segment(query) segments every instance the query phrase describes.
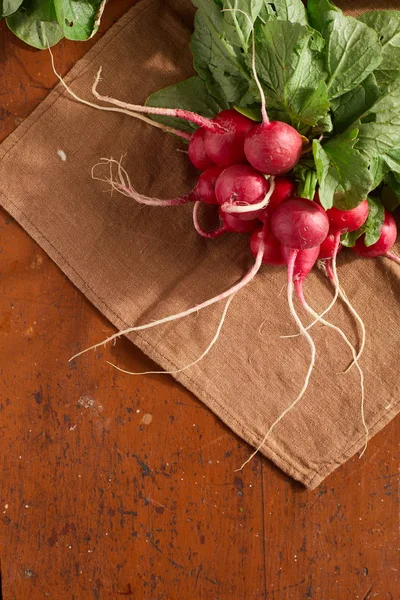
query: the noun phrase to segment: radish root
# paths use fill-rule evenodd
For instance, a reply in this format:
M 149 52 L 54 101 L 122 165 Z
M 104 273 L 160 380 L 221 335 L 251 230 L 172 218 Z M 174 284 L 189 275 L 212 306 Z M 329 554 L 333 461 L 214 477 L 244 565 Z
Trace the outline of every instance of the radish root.
M 165 207 L 183 205 L 194 201 L 195 197 L 193 193 L 188 194 L 174 199 L 163 200 L 163 199 L 152 198 L 141 194 L 135 190 L 131 183 L 130 178 L 127 172 L 122 166 L 122 161 L 123 157 L 121 157 L 120 162 L 112 158 L 101 158 L 99 163 L 98 163 L 92 167 L 92 178 L 110 184 L 113 190 L 115 190 L 127 197 L 134 199 L 137 203 L 150 206 Z M 105 178 L 97 177 L 95 174 L 96 167 L 107 165 L 110 165 L 110 178 Z M 113 172 L 113 167 L 115 164 L 117 168 L 117 179 L 114 179 Z
M 365 418 L 365 397 L 364 374 L 359 364 L 355 349 L 345 334 L 340 328 L 320 317 L 319 319 L 321 323 L 339 333 L 352 352 L 353 358 L 353 363 L 356 367 L 359 373 L 360 378 L 361 400 L 361 416 L 362 422 L 365 432 L 365 443 L 362 451 L 359 456 L 360 459 L 367 448 L 369 436 L 369 430 Z M 302 287 L 297 286 L 296 290 L 301 303 L 305 310 L 311 315 L 318 318 L 318 314 L 310 307 L 305 299 Z
M 114 334 L 103 341 L 92 346 L 74 355 L 69 362 L 86 353 L 91 350 L 94 350 L 111 342 L 116 340 L 123 335 L 127 335 L 131 333 L 144 330 L 169 322 L 185 317 L 193 313 L 203 309 L 227 298 L 235 294 L 241 289 L 245 287 L 255 276 L 258 272 L 261 266 L 265 245 L 261 242 L 254 264 L 244 277 L 236 284 L 224 292 L 193 307 L 182 312 L 145 324 L 128 328 L 120 331 Z
M 228 299 L 225 305 L 216 333 L 204 352 L 197 359 L 183 367 L 176 370 L 166 371 L 160 370 L 156 371 L 136 372 L 132 372 L 125 370 L 121 368 L 109 361 L 105 361 L 117 370 L 123 373 L 130 375 L 138 375 L 161 374 L 169 374 L 174 375 L 182 372 L 194 366 L 200 362 L 210 351 L 217 341 L 219 337 L 227 314 L 230 304 L 236 294 L 232 294 Z
M 246 461 L 242 464 L 240 468 L 235 470 L 235 472 L 241 471 L 253 458 L 263 446 L 273 430 L 280 421 L 294 408 L 304 395 L 308 387 L 310 378 L 315 364 L 316 356 L 316 348 L 312 338 L 304 326 L 295 309 L 293 301 L 293 279 L 294 267 L 298 252 L 297 250 L 293 250 L 288 262 L 288 286 L 287 293 L 290 312 L 302 334 L 306 339 L 310 347 L 311 353 L 310 363 L 302 389 L 297 397 L 280 415 L 272 424 L 259 445 Z

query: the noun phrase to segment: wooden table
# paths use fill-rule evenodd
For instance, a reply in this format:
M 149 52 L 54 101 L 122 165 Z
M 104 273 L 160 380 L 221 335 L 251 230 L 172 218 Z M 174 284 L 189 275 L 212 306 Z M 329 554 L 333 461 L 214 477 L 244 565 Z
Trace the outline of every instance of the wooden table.
M 251 468 L 238 475 L 233 471 L 249 455 L 249 448 L 200 403 L 169 376 L 129 378 L 90 355 L 73 368 L 67 361 L 76 345 L 87 347 L 87 332 L 91 329 L 91 338 L 103 338 L 112 327 L 72 285 L 46 255 L 6 213 L 0 212 L 1 245 L 0 252 L 0 394 L 2 474 L 0 496 L 2 600 L 90 600 L 127 598 L 155 600 L 236 600 L 251 599 L 292 600 L 400 599 L 399 520 L 399 418 L 371 441 L 362 460 L 354 457 L 313 492 L 305 491 L 263 458 L 255 458 Z M 2 140 L 32 111 L 56 84 L 47 53 L 34 51 L 16 40 L 1 22 L 0 29 L 0 124 Z M 55 50 L 56 63 L 65 74 L 93 43 L 62 42 Z M 117 344 L 119 364 L 141 371 L 152 366 L 149 360 L 125 340 Z M 135 0 L 115 0 L 108 4 L 101 30 L 104 32 Z

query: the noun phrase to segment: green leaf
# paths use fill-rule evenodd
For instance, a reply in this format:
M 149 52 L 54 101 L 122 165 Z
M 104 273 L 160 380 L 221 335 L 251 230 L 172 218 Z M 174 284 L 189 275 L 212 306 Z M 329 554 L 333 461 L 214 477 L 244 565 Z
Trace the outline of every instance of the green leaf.
M 365 80 L 352 90 L 332 101 L 331 106 L 334 116 L 334 127 L 335 131 L 340 133 L 356 121 L 373 106 L 380 94 L 375 78 L 374 74 L 370 74 Z
M 357 149 L 366 157 L 371 161 L 386 160 L 387 156 L 391 161 L 396 160 L 396 149 L 400 147 L 400 77 L 388 85 L 381 96 L 361 118 L 361 122 L 357 124 L 359 131 L 357 145 Z M 390 154 L 395 151 L 394 155 Z
M 218 103 L 208 92 L 203 81 L 197 75 L 188 79 L 175 84 L 154 93 L 145 101 L 147 106 L 170 108 L 181 108 L 187 110 L 193 111 L 203 116 L 212 118 L 219 112 L 224 109 L 228 108 L 228 105 Z M 194 124 L 185 121 L 181 119 L 166 117 L 151 117 L 166 125 L 191 133 L 197 128 Z
M 307 13 L 304 5 L 301 0 L 264 0 L 264 10 L 262 14 L 266 20 L 272 17 L 280 20 L 300 23 L 303 25 L 308 25 Z
M 256 27 L 256 63 L 258 75 L 263 85 L 268 108 L 285 112 L 294 126 L 301 124 L 312 126 L 317 124 L 319 120 L 325 118 L 328 112 L 329 106 L 326 87 L 323 80 L 325 75 L 322 66 L 320 54 L 314 47 L 315 38 L 314 33 L 309 27 L 286 21 L 272 20 Z M 249 66 L 251 58 L 246 58 Z
M 43 49 L 54 45 L 59 42 L 63 35 L 62 29 L 55 20 L 55 13 L 53 0 L 25 0 L 20 10 L 7 18 L 6 21 L 8 26 L 13 33 L 23 41 L 30 45 L 39 49 Z
M 107 0 L 54 0 L 57 19 L 63 31 L 65 37 L 72 40 L 86 40 L 90 38 L 97 32 L 102 14 Z
M 256 122 L 261 122 L 262 118 L 261 109 L 259 105 L 256 105 L 258 106 L 241 108 L 241 107 L 234 106 L 235 110 L 241 114 Z
M 264 0 L 233 0 L 222 0 L 221 4 L 224 11 L 223 15 L 224 27 L 223 31 L 227 39 L 231 40 L 233 44 L 240 46 L 246 53 L 251 45 L 252 26 L 259 15 L 264 3 Z M 245 14 L 239 11 L 243 11 Z
M 369 197 L 368 199 L 369 211 L 366 223 L 359 229 L 353 232 L 347 233 L 341 236 L 341 243 L 347 247 L 353 247 L 359 237 L 365 234 L 364 243 L 368 247 L 376 243 L 380 236 L 385 216 L 384 211 L 384 207 L 379 200 Z
M 239 40 L 237 33 L 230 28 L 229 32 L 233 39 L 227 37 L 225 30 L 225 15 L 214 2 L 207 0 L 193 0 L 194 5 L 198 7 L 194 22 L 195 27 L 191 42 L 191 48 L 194 60 L 194 67 L 210 92 L 217 100 L 225 104 L 234 104 L 243 105 L 242 99 L 248 94 L 252 77 L 245 64 L 242 49 L 238 46 Z M 248 96 L 246 104 L 254 104 L 254 98 Z
M 307 5 L 307 12 L 309 17 L 310 25 L 321 33 L 326 38 L 328 34 L 328 30 L 338 14 L 343 14 L 341 10 L 327 0 L 308 0 Z
M 376 10 L 365 13 L 359 17 L 359 20 L 377 32 L 383 50 L 382 57 L 382 61 L 375 73 L 377 80 L 380 85 L 388 84 L 399 76 L 400 68 L 400 12 L 392 10 Z
M 390 172 L 386 174 L 384 181 L 387 185 L 382 188 L 382 202 L 388 210 L 393 211 L 400 205 L 400 175 L 396 173 Z
M 323 147 L 318 140 L 313 140 L 313 151 L 319 184 L 319 192 L 321 203 L 326 210 L 334 206 L 343 210 L 348 210 L 357 206 L 362 200 L 366 198 L 371 189 L 372 183 L 372 177 L 369 171 L 369 161 L 355 147 L 357 140 L 358 129 L 353 129 L 331 139 Z
M 325 66 L 328 72 L 327 86 L 330 101 L 350 91 L 364 80 L 382 62 L 382 49 L 376 32 L 365 24 L 350 16 L 344 16 L 342 12 L 325 0 L 309 0 L 308 5 L 311 25 L 319 30 L 327 42 L 326 51 L 326 62 Z
M 0 0 L 0 18 L 2 18 L 11 15 L 17 11 L 21 5 L 23 1 L 24 0 Z

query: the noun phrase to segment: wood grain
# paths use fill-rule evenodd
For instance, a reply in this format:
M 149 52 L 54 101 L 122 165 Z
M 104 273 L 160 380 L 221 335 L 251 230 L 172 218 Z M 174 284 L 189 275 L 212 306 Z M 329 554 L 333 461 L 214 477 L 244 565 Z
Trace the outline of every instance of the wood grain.
M 90 354 L 73 367 L 67 363 L 73 347 L 86 345 L 88 336 L 102 338 L 112 328 L 8 215 L 0 212 L 0 415 L 2 470 L 0 493 L 2 600 L 90 600 L 128 598 L 137 600 L 246 599 L 296 600 L 393 599 L 400 598 L 399 521 L 399 418 L 371 441 L 362 461 L 355 457 L 329 477 L 319 489 L 309 493 L 283 475 L 267 460 L 255 458 L 250 468 L 239 474 L 234 472 L 251 451 L 190 394 L 168 376 L 127 378 Z M 0 24 L 0 127 L 3 140 L 49 92 L 56 83 L 47 53 L 31 50 L 18 41 Z M 126 367 L 142 371 L 155 365 L 124 339 L 112 351 L 113 358 Z M 58 67 L 65 74 L 96 40 L 86 44 L 63 42 L 54 50 Z M 107 6 L 102 32 L 135 1 L 116 0 Z

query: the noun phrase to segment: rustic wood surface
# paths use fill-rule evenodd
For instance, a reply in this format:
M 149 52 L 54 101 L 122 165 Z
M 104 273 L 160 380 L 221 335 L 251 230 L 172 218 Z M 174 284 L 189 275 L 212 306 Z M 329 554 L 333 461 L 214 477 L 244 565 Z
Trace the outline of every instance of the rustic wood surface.
M 256 457 L 251 467 L 239 475 L 233 472 L 249 454 L 249 449 L 204 406 L 168 376 L 130 378 L 111 369 L 104 361 L 89 356 L 72 368 L 67 362 L 73 348 L 87 346 L 86 336 L 101 338 L 112 328 L 29 237 L 6 213 L 0 211 L 0 394 L 2 475 L 0 492 L 2 600 L 88 600 L 128 598 L 152 600 L 305 599 L 328 600 L 400 599 L 399 520 L 399 418 L 371 441 L 362 461 L 355 457 L 329 477 L 318 489 L 310 493 L 283 475 L 267 460 Z M 46 52 L 33 51 L 21 43 L 0 23 L 0 132 L 3 140 L 57 84 Z M 120 341 L 115 351 L 120 364 L 141 371 L 152 366 L 149 360 L 127 341 Z M 57 65 L 65 74 L 91 44 L 63 42 L 55 50 Z M 102 27 L 103 33 L 135 0 L 116 0 L 108 5 Z

